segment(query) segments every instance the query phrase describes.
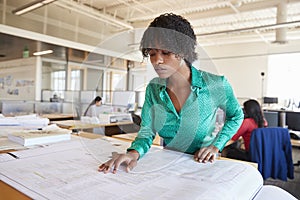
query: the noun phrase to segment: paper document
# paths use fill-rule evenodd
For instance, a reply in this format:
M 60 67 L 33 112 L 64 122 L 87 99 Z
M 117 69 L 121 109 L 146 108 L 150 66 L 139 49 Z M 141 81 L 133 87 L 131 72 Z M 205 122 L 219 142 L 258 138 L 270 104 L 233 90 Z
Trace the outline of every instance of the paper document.
M 0 163 L 3 162 L 11 161 L 17 159 L 15 157 L 10 155 L 6 153 L 1 153 L 0 156 Z
M 59 128 L 55 125 L 49 127 L 42 130 L 26 130 L 18 131 L 8 134 L 8 139 L 24 146 L 27 146 L 51 143 L 56 142 L 68 140 L 72 139 L 71 138 L 71 130 L 63 129 Z
M 104 139 L 96 139 L 94 140 L 78 140 L 76 144 L 68 145 L 68 148 L 57 151 L 59 148 L 54 146 L 44 147 L 49 150 L 43 154 L 33 153 L 41 151 L 40 149 L 31 149 L 32 156 L 23 157 L 21 154 L 19 159 L 0 163 L 0 172 L 2 176 L 1 180 L 6 181 L 7 179 L 12 180 L 9 184 L 28 195 L 34 199 L 54 199 L 58 200 L 73 199 L 121 199 L 125 200 L 140 199 L 146 200 L 161 199 L 231 199 L 240 199 L 238 200 L 251 199 L 256 194 L 263 184 L 263 180 L 259 172 L 253 167 L 247 164 L 224 160 L 217 160 L 216 162 L 203 164 L 194 161 L 191 155 L 184 154 L 168 150 L 157 149 L 152 147 L 150 151 L 143 158 L 138 161 L 138 165 L 129 173 L 125 172 L 122 166 L 116 175 L 111 173 L 105 174 L 97 171 L 99 165 L 109 159 L 114 151 L 125 152 Z M 25 191 L 30 189 L 30 193 Z

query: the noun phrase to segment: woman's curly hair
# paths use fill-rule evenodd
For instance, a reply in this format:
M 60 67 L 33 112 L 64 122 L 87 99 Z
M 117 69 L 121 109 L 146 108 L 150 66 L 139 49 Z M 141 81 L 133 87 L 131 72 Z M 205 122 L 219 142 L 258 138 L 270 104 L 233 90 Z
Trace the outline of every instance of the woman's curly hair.
M 186 19 L 181 16 L 171 13 L 167 13 L 161 15 L 153 20 L 150 24 L 144 33 L 140 45 L 140 49 L 144 57 L 149 57 L 149 50 L 150 50 L 158 46 L 162 49 L 167 50 L 184 58 L 184 59 L 189 65 L 197 59 L 197 54 L 195 53 L 196 43 L 196 37 L 193 29 L 190 23 Z

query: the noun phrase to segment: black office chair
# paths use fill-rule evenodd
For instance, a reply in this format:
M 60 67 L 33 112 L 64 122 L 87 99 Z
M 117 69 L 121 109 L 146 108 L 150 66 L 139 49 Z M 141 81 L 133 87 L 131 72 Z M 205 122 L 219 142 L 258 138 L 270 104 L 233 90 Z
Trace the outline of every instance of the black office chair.
M 134 112 L 131 112 L 132 119 L 134 124 L 133 127 L 136 132 L 138 132 L 140 129 L 141 118 L 138 114 L 137 116 Z

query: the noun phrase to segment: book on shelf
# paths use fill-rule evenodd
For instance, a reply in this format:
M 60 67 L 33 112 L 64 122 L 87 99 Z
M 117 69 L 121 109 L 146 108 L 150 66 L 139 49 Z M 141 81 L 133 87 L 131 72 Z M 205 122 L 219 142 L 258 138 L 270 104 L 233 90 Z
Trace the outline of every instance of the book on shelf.
M 12 141 L 20 144 L 24 146 L 38 145 L 63 141 L 70 140 L 71 138 L 71 130 L 62 129 L 60 130 L 24 130 L 8 134 L 8 139 Z

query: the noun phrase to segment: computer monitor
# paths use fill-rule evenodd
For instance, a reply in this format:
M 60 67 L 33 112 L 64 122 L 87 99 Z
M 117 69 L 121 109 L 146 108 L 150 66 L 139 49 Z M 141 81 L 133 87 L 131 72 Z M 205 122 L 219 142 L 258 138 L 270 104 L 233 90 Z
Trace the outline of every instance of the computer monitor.
M 286 125 L 289 127 L 287 128 L 293 130 L 297 131 L 300 131 L 300 112 L 286 112 Z
M 278 98 L 276 97 L 264 97 L 263 99 L 263 103 L 268 104 L 277 104 L 278 102 Z
M 278 127 L 279 122 L 278 124 L 279 119 L 278 112 L 269 111 L 265 111 L 263 112 L 265 119 L 266 119 L 268 123 L 268 127 Z

